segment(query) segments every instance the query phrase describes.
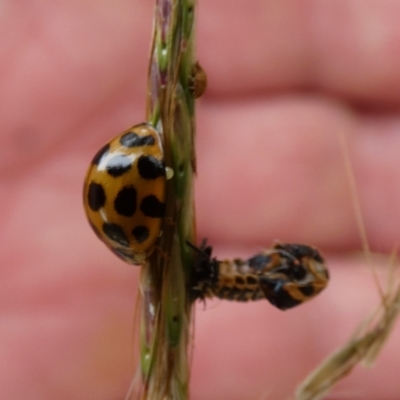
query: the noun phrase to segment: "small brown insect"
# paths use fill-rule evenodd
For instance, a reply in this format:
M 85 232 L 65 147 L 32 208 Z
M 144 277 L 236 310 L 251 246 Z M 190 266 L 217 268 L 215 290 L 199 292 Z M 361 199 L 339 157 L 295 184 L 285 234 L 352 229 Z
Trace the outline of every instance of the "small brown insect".
M 196 62 L 193 67 L 191 81 L 189 86 L 195 98 L 198 98 L 202 96 L 206 90 L 207 86 L 207 82 L 208 82 L 206 73 L 199 63 L 200 62 Z
M 153 251 L 154 244 L 160 234 L 162 219 L 164 215 L 167 174 L 164 159 L 161 137 L 158 131 L 148 123 L 143 123 L 130 128 L 110 141 L 98 151 L 91 163 L 87 172 L 84 185 L 84 208 L 90 225 L 96 234 L 118 257 L 131 264 L 141 265 L 149 254 Z
M 309 246 L 297 244 L 275 244 L 272 249 L 263 251 L 246 260 L 237 259 L 220 261 L 211 257 L 212 247 L 203 242 L 200 248 L 190 245 L 197 253 L 192 284 L 192 291 L 195 298 L 202 299 L 216 297 L 223 299 L 239 301 L 247 301 L 265 299 L 278 308 L 284 310 L 298 305 L 316 296 L 327 286 L 329 275 L 323 258 L 315 248 Z

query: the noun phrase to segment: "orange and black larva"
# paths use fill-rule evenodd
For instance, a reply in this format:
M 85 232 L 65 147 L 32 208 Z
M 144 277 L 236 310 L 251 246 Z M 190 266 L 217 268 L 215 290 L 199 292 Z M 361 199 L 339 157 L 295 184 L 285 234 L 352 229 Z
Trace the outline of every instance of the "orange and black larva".
M 147 123 L 143 123 L 132 127 L 118 136 L 102 147 L 92 160 L 85 178 L 84 191 L 84 208 L 91 227 L 99 238 L 119 257 L 128 263 L 140 265 L 152 251 L 156 240 L 159 236 L 165 207 L 166 173 L 163 150 L 160 135 L 154 127 Z
M 273 305 L 282 310 L 294 307 L 316 296 L 326 287 L 329 280 L 329 274 L 323 258 L 315 248 L 309 246 L 297 244 L 275 244 L 272 249 L 263 251 L 246 260 L 237 259 L 220 261 L 211 257 L 212 248 L 204 243 L 199 249 L 191 245 L 196 251 L 194 272 L 191 284 L 191 290 L 195 299 L 202 299 L 215 297 L 223 299 L 238 301 L 248 301 L 266 299 Z

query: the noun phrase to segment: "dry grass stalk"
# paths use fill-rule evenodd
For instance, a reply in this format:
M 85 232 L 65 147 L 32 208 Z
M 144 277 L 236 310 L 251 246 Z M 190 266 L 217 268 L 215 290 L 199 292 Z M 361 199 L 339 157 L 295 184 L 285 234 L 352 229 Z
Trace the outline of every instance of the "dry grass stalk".
M 315 369 L 298 387 L 295 394 L 295 400 L 316 400 L 320 399 L 333 388 L 336 383 L 349 374 L 356 365 L 360 363 L 364 366 L 371 367 L 382 349 L 393 328 L 395 322 L 399 315 L 400 309 L 400 279 L 395 277 L 396 252 L 393 253 L 389 267 L 387 290 L 383 290 L 374 267 L 361 212 L 346 139 L 344 133 L 340 136 L 350 188 L 352 195 L 356 218 L 362 242 L 367 264 L 371 269 L 373 278 L 380 296 L 380 303 L 375 312 L 361 323 L 347 343 L 332 354 Z

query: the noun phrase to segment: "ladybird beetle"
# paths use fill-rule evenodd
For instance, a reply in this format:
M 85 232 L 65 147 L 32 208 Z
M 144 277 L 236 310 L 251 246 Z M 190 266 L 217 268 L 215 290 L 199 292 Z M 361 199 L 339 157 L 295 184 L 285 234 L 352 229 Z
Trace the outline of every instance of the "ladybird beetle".
M 198 98 L 202 96 L 206 90 L 208 81 L 206 73 L 199 63 L 200 62 L 196 62 L 193 66 L 189 87 L 194 97 L 194 98 Z
M 160 135 L 154 127 L 147 123 L 133 126 L 112 140 L 100 149 L 94 157 L 87 172 L 84 184 L 84 207 L 89 223 L 96 234 L 118 257 L 131 264 L 141 265 L 151 253 L 155 242 L 159 236 L 165 207 L 166 173 L 162 144 Z
M 323 258 L 315 248 L 309 246 L 297 244 L 275 244 L 272 249 L 263 251 L 246 260 L 237 259 L 220 261 L 211 257 L 212 247 L 203 242 L 202 246 L 198 248 L 188 243 L 197 253 L 192 284 L 192 292 L 195 299 L 202 299 L 216 297 L 223 299 L 239 301 L 246 301 L 266 299 L 277 308 L 284 310 L 294 307 L 316 296 L 326 287 L 329 279 L 329 274 Z

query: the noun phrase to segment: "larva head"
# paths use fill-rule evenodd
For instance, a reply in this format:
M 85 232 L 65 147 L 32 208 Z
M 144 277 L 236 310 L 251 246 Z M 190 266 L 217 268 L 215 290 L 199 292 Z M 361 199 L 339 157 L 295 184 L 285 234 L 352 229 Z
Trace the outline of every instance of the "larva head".
M 162 218 L 164 214 L 164 207 L 166 184 L 165 166 L 162 145 L 160 136 L 156 129 L 147 123 L 143 123 L 132 127 L 112 140 L 100 149 L 93 159 L 86 175 L 84 186 L 84 209 L 90 225 L 96 234 L 118 257 L 131 264 L 142 264 L 146 258 L 151 252 L 160 233 Z
M 260 288 L 264 293 L 266 298 L 276 307 L 283 310 L 294 307 L 314 297 L 322 291 L 327 285 L 329 278 L 329 274 L 324 261 L 319 252 L 314 248 L 309 246 L 293 244 L 277 244 L 269 254 L 273 262 L 269 264 L 272 266 L 259 277 Z
M 190 282 L 190 289 L 194 299 L 203 299 L 206 297 L 212 297 L 211 287 L 214 287 L 218 278 L 220 262 L 215 258 L 211 257 L 212 253 L 212 247 L 206 244 L 208 240 L 204 239 L 199 248 L 188 241 L 186 242 L 189 247 L 191 247 L 195 254 L 194 265 L 192 271 L 192 276 Z

